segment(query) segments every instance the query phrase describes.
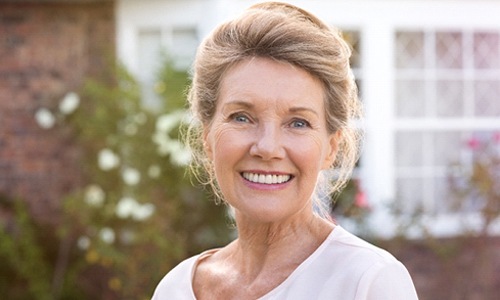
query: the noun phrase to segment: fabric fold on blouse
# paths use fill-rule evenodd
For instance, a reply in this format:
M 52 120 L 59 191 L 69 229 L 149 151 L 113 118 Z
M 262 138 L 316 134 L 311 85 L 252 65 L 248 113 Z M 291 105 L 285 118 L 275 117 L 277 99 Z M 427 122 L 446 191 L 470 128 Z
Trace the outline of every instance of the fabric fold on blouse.
M 288 299 L 294 300 L 325 299 L 363 300 L 370 299 L 399 300 L 403 299 L 408 300 L 418 299 L 412 280 L 405 266 L 388 252 L 369 243 L 348 232 L 340 226 L 336 226 L 322 244 L 304 261 L 291 273 L 289 277 L 274 289 L 259 299 L 261 300 Z M 219 249 L 212 249 L 185 260 L 169 272 L 159 283 L 154 293 L 152 300 L 164 300 L 168 299 L 185 300 L 195 300 L 192 284 L 196 265 L 202 260 L 214 254 Z

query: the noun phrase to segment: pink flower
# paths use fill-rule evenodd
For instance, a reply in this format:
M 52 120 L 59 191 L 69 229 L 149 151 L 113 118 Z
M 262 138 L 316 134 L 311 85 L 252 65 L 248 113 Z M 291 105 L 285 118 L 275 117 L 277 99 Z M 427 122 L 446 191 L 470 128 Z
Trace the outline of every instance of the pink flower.
M 363 191 L 359 190 L 358 191 L 355 196 L 355 200 L 354 202 L 355 206 L 359 207 L 360 208 L 366 209 L 370 208 L 370 206 L 367 200 L 366 194 Z
M 496 144 L 500 144 L 500 130 L 499 132 L 495 132 L 493 135 L 493 140 Z
M 480 148 L 481 144 L 480 140 L 474 137 L 471 137 L 467 142 L 467 146 L 472 150 L 476 150 Z

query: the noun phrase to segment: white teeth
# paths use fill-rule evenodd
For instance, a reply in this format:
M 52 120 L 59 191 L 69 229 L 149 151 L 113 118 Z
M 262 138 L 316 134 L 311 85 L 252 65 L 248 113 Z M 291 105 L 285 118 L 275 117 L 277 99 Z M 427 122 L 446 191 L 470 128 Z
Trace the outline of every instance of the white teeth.
M 260 176 L 259 174 L 258 181 L 260 183 L 265 183 L 266 180 L 266 176 L 262 174 Z
M 268 184 L 278 184 L 286 182 L 290 180 L 291 176 L 289 175 L 274 175 L 266 174 L 268 175 L 261 174 L 244 172 L 243 174 L 242 174 L 244 178 L 250 181 L 255 183 Z

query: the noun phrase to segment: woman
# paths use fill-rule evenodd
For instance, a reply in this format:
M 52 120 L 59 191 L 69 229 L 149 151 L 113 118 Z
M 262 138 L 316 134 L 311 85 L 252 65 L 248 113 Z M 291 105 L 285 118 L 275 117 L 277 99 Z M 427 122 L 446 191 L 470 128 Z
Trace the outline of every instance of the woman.
M 417 299 L 410 276 L 404 266 L 388 253 L 357 238 L 318 213 L 316 195 L 320 186 L 319 180 L 324 171 L 335 169 L 338 174 L 330 192 L 338 192 L 348 178 L 357 158 L 357 131 L 351 127 L 353 119 L 359 117 L 359 107 L 354 81 L 349 68 L 350 50 L 338 33 L 304 10 L 288 4 L 278 3 L 261 3 L 251 7 L 240 16 L 217 27 L 198 49 L 189 99 L 193 115 L 200 122 L 191 126 L 191 137 L 198 138 L 199 144 L 191 139 L 196 164 L 204 168 L 217 195 L 233 209 L 239 238 L 223 248 L 210 250 L 184 261 L 165 276 L 156 289 L 153 299 Z

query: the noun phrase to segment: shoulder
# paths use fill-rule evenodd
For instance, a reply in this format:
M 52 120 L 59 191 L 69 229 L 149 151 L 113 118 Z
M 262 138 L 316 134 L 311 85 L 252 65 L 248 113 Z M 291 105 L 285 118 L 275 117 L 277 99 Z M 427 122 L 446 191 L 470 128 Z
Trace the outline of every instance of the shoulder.
M 397 262 L 397 259 L 387 251 L 372 244 L 352 234 L 340 226 L 337 226 L 329 238 L 327 252 L 331 252 L 330 254 L 342 257 L 348 260 L 356 260 L 358 265 L 365 267 L 368 267 L 376 263 L 392 263 Z
M 346 281 L 346 286 L 353 286 L 356 295 L 355 299 L 417 299 L 415 289 L 411 278 L 405 266 L 387 251 L 367 242 L 360 238 L 350 233 L 341 227 L 337 227 L 332 234 L 321 260 L 325 263 L 340 264 L 335 268 L 331 268 L 338 270 Z M 336 274 L 336 279 L 338 279 L 339 274 Z
M 194 297 L 190 298 L 192 293 L 192 274 L 194 266 L 197 260 L 200 255 L 196 255 L 183 261 L 164 276 L 156 288 L 153 295 L 152 300 L 171 299 L 169 298 L 175 295 L 176 299 L 194 299 Z
M 380 264 L 382 263 L 375 264 L 365 272 L 360 281 L 357 290 L 357 298 L 362 299 L 385 299 L 389 300 L 406 299 L 418 299 L 415 288 L 409 273 L 402 263 L 395 261 L 396 262 Z

